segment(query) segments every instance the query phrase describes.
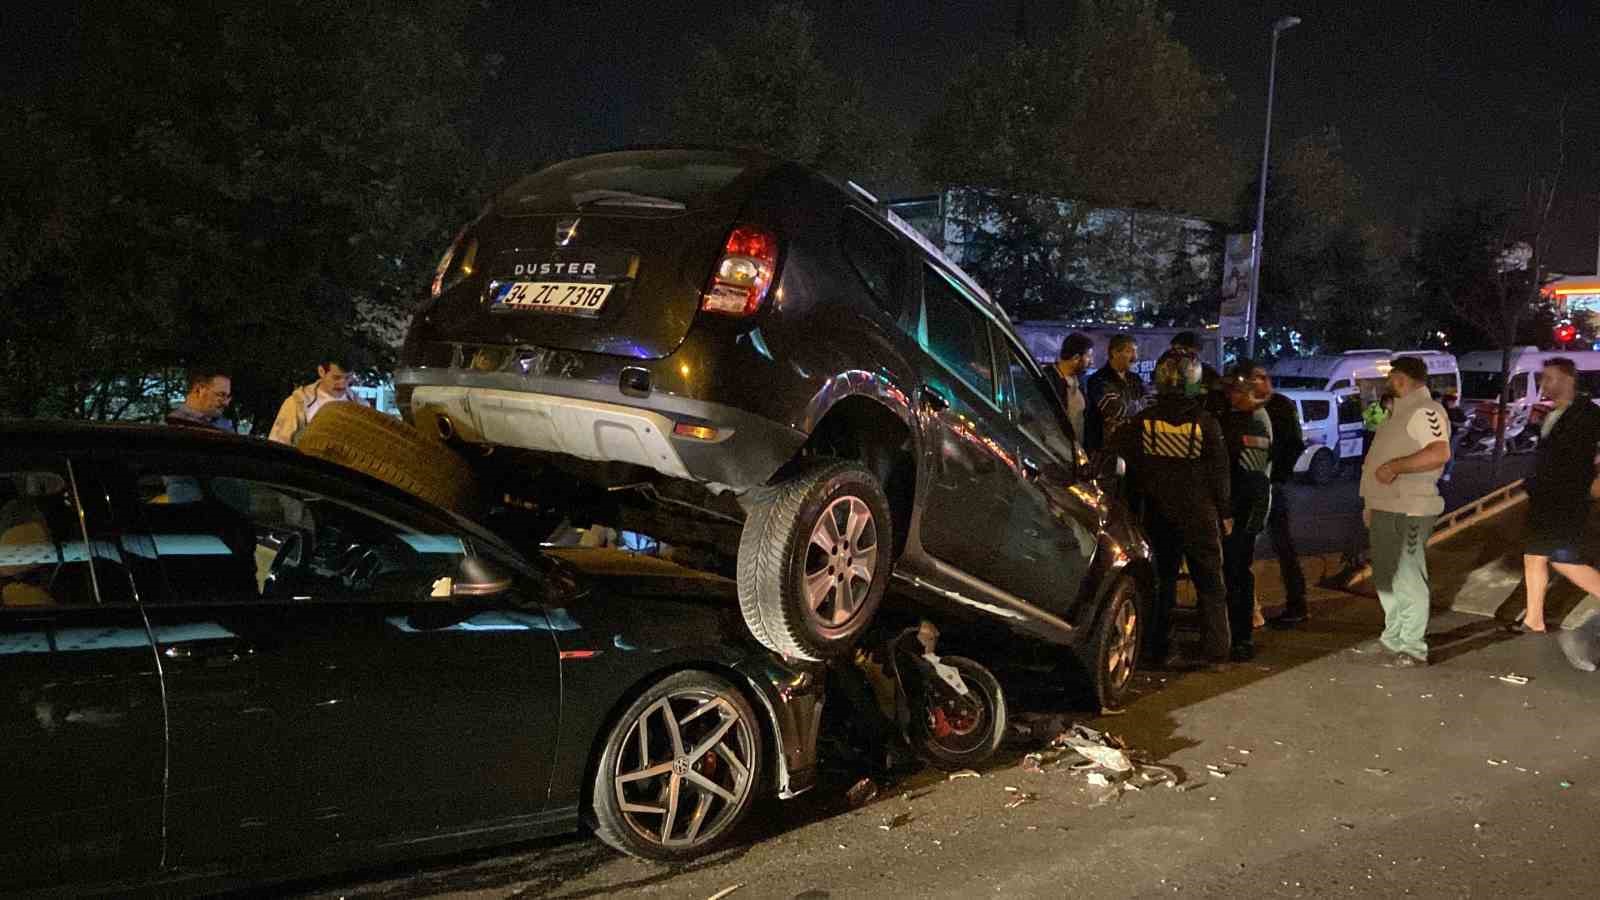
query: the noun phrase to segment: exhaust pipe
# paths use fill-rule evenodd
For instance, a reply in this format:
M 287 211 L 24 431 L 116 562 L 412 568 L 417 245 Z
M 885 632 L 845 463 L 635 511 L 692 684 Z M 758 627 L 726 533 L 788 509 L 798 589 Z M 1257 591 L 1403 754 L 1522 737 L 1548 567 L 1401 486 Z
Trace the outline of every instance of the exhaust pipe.
M 440 438 L 445 441 L 451 440 L 455 435 L 456 431 L 452 420 L 447 415 L 438 415 L 435 419 L 435 424 L 437 432 Z

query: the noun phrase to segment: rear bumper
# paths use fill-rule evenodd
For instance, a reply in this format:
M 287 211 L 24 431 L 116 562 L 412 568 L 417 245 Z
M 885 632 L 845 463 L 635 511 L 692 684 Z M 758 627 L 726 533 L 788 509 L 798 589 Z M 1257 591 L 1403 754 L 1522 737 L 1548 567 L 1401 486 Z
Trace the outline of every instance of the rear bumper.
M 401 369 L 394 379 L 410 402 L 402 404 L 413 420 L 424 411 L 448 416 L 457 435 L 464 441 L 560 454 L 591 461 L 635 464 L 672 477 L 743 491 L 763 484 L 803 446 L 806 436 L 795 429 L 725 405 L 655 391 L 637 399 L 623 394 L 616 386 L 574 379 L 433 368 Z M 710 440 L 674 434 L 678 424 L 715 428 L 716 436 Z

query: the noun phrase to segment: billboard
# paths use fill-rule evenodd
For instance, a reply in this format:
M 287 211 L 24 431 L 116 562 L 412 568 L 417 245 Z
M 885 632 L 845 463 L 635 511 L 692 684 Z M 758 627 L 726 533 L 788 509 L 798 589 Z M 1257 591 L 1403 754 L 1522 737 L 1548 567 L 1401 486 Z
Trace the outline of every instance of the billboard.
M 1221 304 L 1219 329 L 1223 337 L 1245 337 L 1247 332 L 1250 303 L 1251 279 L 1254 245 L 1254 232 L 1227 235 L 1223 260 L 1223 279 L 1220 292 Z

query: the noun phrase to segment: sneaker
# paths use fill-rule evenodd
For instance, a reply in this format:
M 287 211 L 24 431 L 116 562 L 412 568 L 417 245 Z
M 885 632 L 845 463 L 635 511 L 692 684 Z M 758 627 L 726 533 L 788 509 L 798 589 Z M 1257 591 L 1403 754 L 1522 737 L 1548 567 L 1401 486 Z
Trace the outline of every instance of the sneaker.
M 1395 653 L 1382 663 L 1386 668 L 1403 669 L 1427 667 L 1427 661 L 1406 653 Z

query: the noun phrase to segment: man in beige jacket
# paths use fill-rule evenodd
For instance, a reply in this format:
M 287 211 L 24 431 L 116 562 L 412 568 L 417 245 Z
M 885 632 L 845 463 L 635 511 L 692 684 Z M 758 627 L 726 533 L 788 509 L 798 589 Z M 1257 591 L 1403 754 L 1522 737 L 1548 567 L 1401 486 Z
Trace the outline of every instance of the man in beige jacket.
M 358 399 L 349 393 L 350 375 L 344 361 L 337 358 L 326 358 L 317 366 L 318 380 L 295 389 L 282 404 L 269 434 L 269 440 L 297 447 L 306 426 L 327 403 L 352 401 Z

